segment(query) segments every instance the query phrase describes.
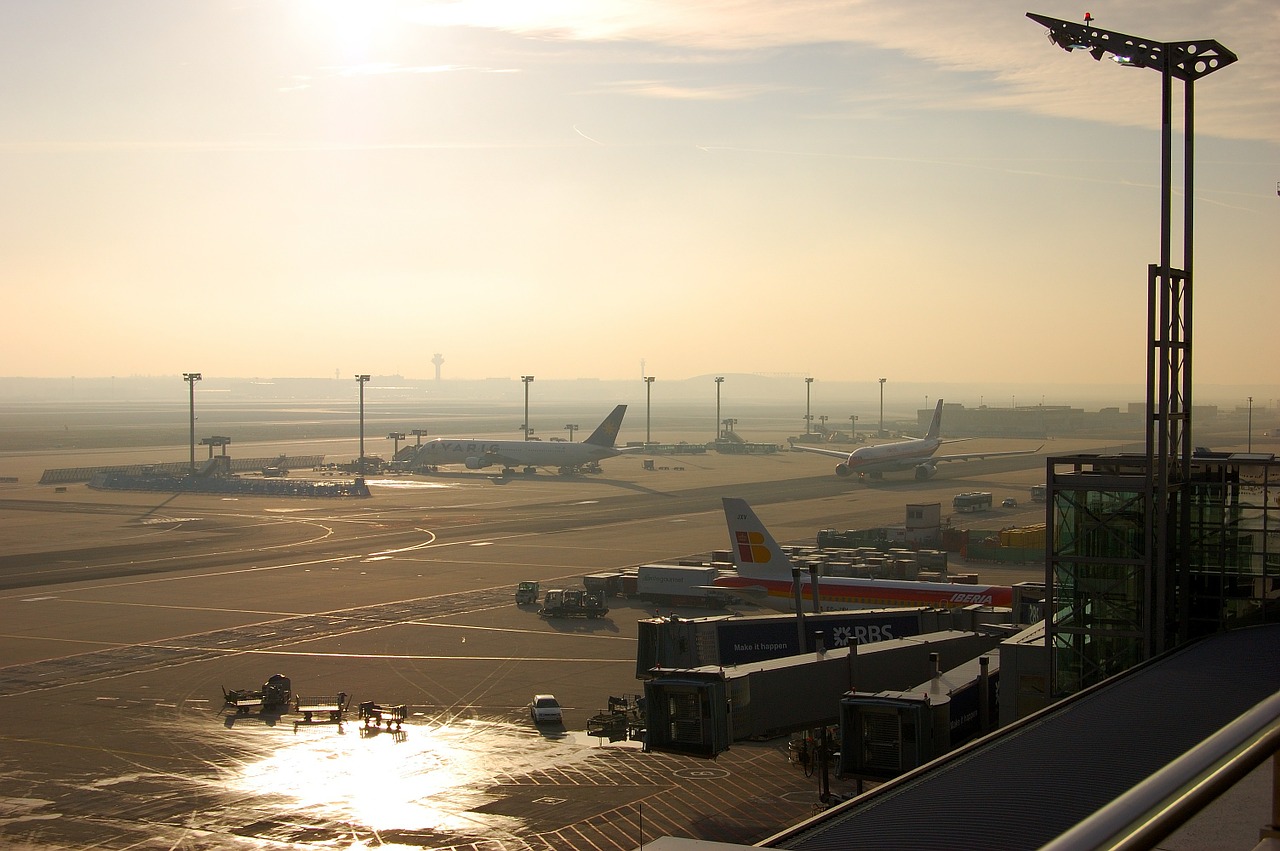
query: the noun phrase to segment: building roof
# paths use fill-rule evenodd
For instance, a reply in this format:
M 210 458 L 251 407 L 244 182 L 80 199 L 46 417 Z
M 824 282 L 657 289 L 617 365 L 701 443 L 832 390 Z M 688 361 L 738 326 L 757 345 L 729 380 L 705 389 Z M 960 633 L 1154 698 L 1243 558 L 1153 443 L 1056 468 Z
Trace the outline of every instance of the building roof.
M 770 839 L 761 846 L 806 851 L 865 849 L 914 851 L 1000 848 L 1009 851 L 1040 848 L 1280 690 L 1280 625 L 1266 625 L 1218 634 L 1164 655 L 1072 697 Z

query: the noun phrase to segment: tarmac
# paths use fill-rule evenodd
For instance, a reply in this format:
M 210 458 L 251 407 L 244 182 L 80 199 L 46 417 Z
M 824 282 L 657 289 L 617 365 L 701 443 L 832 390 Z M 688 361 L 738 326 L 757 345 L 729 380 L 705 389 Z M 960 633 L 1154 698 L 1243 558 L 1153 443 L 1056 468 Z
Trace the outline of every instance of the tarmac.
M 483 471 L 371 478 L 369 499 L 138 493 L 35 485 L 42 467 L 68 466 L 39 452 L 3 459 L 17 483 L 0 483 L 0 708 L 7 720 L 0 738 L 0 843 L 8 848 L 197 849 L 353 848 L 518 849 L 632 849 L 662 835 L 752 844 L 815 812 L 819 781 L 787 763 L 785 739 L 737 744 L 713 761 L 646 752 L 634 741 L 609 742 L 586 735 L 586 722 L 614 696 L 641 693 L 635 674 L 636 621 L 659 613 L 652 605 L 617 597 L 603 620 L 546 620 L 512 600 L 517 580 L 577 587 L 585 574 L 704 555 L 728 545 L 720 497 L 745 497 L 783 542 L 812 542 L 817 531 L 902 523 L 906 504 L 942 502 L 946 515 L 954 493 L 981 490 L 1019 498 L 1020 508 L 994 510 L 980 519 L 984 529 L 1044 522 L 1044 507 L 1027 501 L 1028 487 L 1044 480 L 1043 456 L 950 464 L 927 483 L 899 477 L 866 484 L 835 478 L 827 459 L 787 452 L 770 455 L 623 456 L 603 461 L 603 474 L 567 478 L 544 473 L 500 483 Z M 257 688 L 275 672 L 289 676 L 297 695 L 348 693 L 353 706 L 346 723 L 295 724 L 296 715 L 237 715 L 223 710 L 222 689 Z M 362 700 L 410 706 L 402 731 L 368 730 L 354 716 Z M 1043 581 L 1043 565 L 965 565 L 983 582 Z M 526 708 L 535 693 L 553 692 L 565 707 L 563 726 L 534 726 Z M 676 609 L 683 617 L 715 614 L 714 610 Z M 837 795 L 852 792 L 851 784 L 832 780 Z M 88 463 L 112 463 L 107 450 Z

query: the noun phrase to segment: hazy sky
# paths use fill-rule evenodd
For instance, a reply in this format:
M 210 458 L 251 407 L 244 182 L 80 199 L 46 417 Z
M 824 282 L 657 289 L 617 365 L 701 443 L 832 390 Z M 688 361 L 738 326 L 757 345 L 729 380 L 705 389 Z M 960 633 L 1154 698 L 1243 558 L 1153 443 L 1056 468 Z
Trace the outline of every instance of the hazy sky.
M 0 374 L 36 376 L 160 374 L 199 370 L 207 376 L 322 376 L 360 372 L 430 377 L 432 353 L 444 353 L 444 377 L 626 378 L 646 372 L 675 379 L 714 372 L 808 373 L 823 379 L 1143 383 L 1146 354 L 1146 265 L 1159 260 L 1159 75 L 1056 49 L 1026 11 L 1079 21 L 1087 7 L 1100 27 L 1166 41 L 1215 37 L 1241 59 L 1196 84 L 1195 381 L 1275 383 L 1280 182 L 1280 8 L 1274 0 L 1128 0 L 1122 3 L 754 0 L 272 0 L 5 0 L 0 12 L 0 280 L 6 303 Z M 1175 187 L 1181 195 L 1181 136 L 1175 134 Z

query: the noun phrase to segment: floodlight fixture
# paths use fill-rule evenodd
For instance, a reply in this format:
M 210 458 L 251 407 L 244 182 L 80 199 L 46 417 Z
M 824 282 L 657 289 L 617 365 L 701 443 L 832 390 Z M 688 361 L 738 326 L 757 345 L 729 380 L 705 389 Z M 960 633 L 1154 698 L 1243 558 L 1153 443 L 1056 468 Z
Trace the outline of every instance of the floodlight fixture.
M 1186 82 L 1194 81 L 1237 61 L 1238 56 L 1211 38 L 1166 43 L 1092 27 L 1093 18 L 1087 14 L 1083 24 L 1027 12 L 1027 17 L 1048 29 L 1047 37 L 1050 42 L 1069 52 L 1085 50 L 1097 61 L 1108 55 L 1118 64 L 1128 67 L 1150 67 Z

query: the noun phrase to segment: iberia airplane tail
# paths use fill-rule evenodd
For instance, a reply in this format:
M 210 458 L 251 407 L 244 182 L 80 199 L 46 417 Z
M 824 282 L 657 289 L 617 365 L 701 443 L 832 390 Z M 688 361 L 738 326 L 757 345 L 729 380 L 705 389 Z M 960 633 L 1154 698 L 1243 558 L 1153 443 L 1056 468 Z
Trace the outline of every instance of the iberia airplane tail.
M 749 578 L 790 580 L 793 564 L 745 500 L 725 497 L 723 501 L 734 563 L 740 576 Z

